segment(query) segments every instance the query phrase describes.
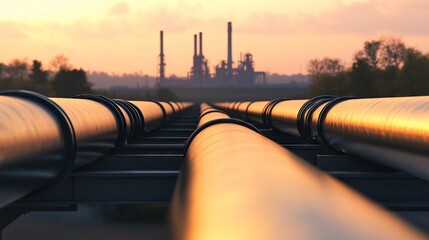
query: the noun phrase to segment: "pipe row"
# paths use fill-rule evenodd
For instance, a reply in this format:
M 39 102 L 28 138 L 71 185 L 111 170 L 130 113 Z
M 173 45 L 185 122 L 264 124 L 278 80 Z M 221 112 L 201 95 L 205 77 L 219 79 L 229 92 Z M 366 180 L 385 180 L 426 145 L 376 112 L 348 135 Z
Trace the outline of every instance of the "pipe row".
M 319 171 L 295 155 L 258 133 L 254 127 L 245 122 L 230 118 L 225 114 L 202 103 L 200 120 L 197 129 L 188 141 L 184 164 L 174 192 L 172 206 L 172 222 L 175 239 L 226 239 L 386 239 L 428 239 L 424 235 L 405 223 L 401 220 L 347 187 L 332 177 Z
M 190 103 L 185 102 L 174 103 L 150 101 L 135 101 L 113 100 L 97 95 L 80 95 L 73 98 L 49 98 L 36 93 L 25 91 L 6 91 L 0 93 L 0 208 L 30 194 L 36 195 L 61 183 L 73 169 L 91 162 L 125 144 L 132 141 L 143 133 L 154 129 L 181 111 L 189 107 Z
M 266 102 L 220 103 L 214 104 L 221 109 L 233 112 L 240 116 L 276 129 L 291 135 L 300 136 L 311 143 L 319 143 L 324 144 L 335 150 L 354 155 L 402 170 L 429 181 L 429 126 L 427 122 L 429 118 L 429 96 L 356 99 L 351 97 L 320 96 L 312 99 L 300 100 L 289 100 L 285 99 Z

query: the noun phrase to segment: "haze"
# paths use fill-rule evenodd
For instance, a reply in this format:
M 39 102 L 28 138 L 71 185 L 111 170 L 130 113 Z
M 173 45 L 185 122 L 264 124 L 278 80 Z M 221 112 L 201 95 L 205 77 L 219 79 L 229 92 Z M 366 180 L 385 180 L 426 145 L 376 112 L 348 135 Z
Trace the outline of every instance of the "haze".
M 240 52 L 249 52 L 253 53 L 257 69 L 274 73 L 292 74 L 301 72 L 305 73 L 306 65 L 310 59 L 328 56 L 349 60 L 363 44 L 365 40 L 377 39 L 383 36 L 401 37 L 407 45 L 418 48 L 425 52 L 429 52 L 429 29 L 425 25 L 429 20 L 429 2 L 425 0 L 376 0 L 372 1 L 332 0 L 319 1 L 315 0 L 287 1 L 281 0 L 249 1 L 193 1 L 189 0 L 167 1 L 154 0 L 150 1 L 78 0 L 69 1 L 39 0 L 17 0 L 0 2 L 0 43 L 1 49 L 0 62 L 6 63 L 16 58 L 38 59 L 46 63 L 57 54 L 66 55 L 75 67 L 81 67 L 87 70 L 121 73 L 139 72 L 156 76 L 159 50 L 159 30 L 164 30 L 167 76 L 173 74 L 185 76 L 192 65 L 193 43 L 193 33 L 204 31 L 204 55 L 209 59 L 211 67 L 226 58 L 227 37 L 226 26 L 228 21 L 233 21 L 233 60 L 238 60 Z

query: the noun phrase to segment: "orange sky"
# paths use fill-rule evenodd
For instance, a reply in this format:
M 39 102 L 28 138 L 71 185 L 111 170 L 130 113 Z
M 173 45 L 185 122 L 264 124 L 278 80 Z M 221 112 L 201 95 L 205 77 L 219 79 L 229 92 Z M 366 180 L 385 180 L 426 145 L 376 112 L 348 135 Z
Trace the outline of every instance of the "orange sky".
M 152 0 L 141 1 L 137 0 L 122 1 L 108 0 L 16 0 L 0 2 L 0 62 L 6 63 L 15 58 L 40 59 L 46 64 L 57 54 L 65 54 L 74 66 L 92 70 L 120 73 L 140 72 L 155 75 L 157 71 L 157 57 L 159 53 L 159 30 L 165 30 L 165 51 L 167 63 L 167 75 L 174 74 L 185 76 L 192 64 L 193 44 L 193 34 L 200 31 L 204 32 L 204 53 L 212 67 L 226 57 L 226 26 L 228 21 L 233 21 L 233 58 L 237 61 L 241 52 L 253 52 L 257 70 L 288 74 L 301 72 L 305 73 L 307 62 L 312 58 L 328 56 L 341 58 L 349 64 L 353 55 L 362 45 L 365 40 L 377 39 L 383 36 L 392 36 L 401 37 L 410 46 L 417 47 L 425 52 L 429 52 L 429 28 L 425 25 L 429 20 L 429 2 L 425 0 L 303 0 L 297 1 L 275 0 L 253 1 L 238 0 L 234 1 L 224 0 L 213 1 L 183 0 L 172 1 Z

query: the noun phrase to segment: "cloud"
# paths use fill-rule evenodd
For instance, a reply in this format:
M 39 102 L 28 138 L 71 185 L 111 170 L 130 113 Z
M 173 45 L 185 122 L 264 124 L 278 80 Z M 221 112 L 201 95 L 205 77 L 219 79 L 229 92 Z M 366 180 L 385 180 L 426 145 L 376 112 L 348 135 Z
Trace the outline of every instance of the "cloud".
M 0 21 L 0 37 L 6 39 L 24 39 L 28 37 L 26 33 L 22 30 L 22 28 L 26 27 L 22 24 L 9 21 Z
M 236 30 L 244 33 L 259 34 L 298 34 L 302 33 L 309 34 L 372 34 L 379 33 L 409 35 L 429 35 L 429 28 L 425 26 L 429 19 L 429 2 L 424 0 L 374 0 L 363 2 L 356 2 L 348 5 L 340 4 L 333 10 L 315 14 L 296 13 L 293 17 L 287 14 L 257 13 L 250 15 L 245 22 Z
M 191 28 L 195 27 L 197 25 L 201 24 L 201 19 L 195 17 L 186 10 L 184 11 L 180 9 L 164 8 L 160 8 L 151 11 L 141 12 L 142 20 L 143 25 L 147 28 L 151 28 L 156 27 L 160 29 L 164 29 L 174 33 L 184 32 Z
M 111 15 L 116 16 L 121 15 L 125 15 L 130 13 L 130 6 L 125 2 L 121 2 L 114 5 L 109 9 L 108 14 Z
M 218 17 L 215 19 L 205 20 L 193 14 L 189 14 L 189 12 L 197 12 L 201 5 L 193 6 L 182 4 L 177 6 L 165 7 L 166 6 L 150 9 L 138 9 L 132 12 L 128 9 L 126 14 L 118 9 L 124 8 L 116 4 L 109 10 L 109 15 L 96 21 L 91 21 L 83 19 L 76 20 L 70 23 L 61 25 L 57 30 L 62 31 L 74 38 L 79 39 L 86 39 L 107 38 L 111 39 L 123 37 L 140 37 L 146 35 L 148 31 L 163 30 L 173 33 L 180 33 L 188 31 L 189 29 L 206 28 L 213 21 L 219 21 Z M 112 15 L 112 9 L 114 9 L 115 17 L 109 17 Z M 120 18 L 116 17 L 121 12 Z

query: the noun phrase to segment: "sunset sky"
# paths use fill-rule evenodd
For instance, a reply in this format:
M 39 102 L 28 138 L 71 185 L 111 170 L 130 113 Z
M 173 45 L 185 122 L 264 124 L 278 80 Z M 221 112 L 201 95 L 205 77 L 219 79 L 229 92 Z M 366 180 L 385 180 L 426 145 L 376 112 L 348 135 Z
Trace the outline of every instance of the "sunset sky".
M 233 60 L 237 61 L 241 52 L 253 52 L 257 70 L 288 74 L 304 72 L 309 59 L 327 56 L 340 58 L 349 64 L 354 53 L 362 47 L 364 41 L 389 36 L 401 37 L 407 45 L 429 53 L 429 1 L 425 0 L 292 0 L 236 1 L 224 0 L 211 1 L 185 0 L 170 1 L 164 0 L 132 0 L 126 1 L 108 0 L 15 0 L 0 2 L 0 62 L 6 63 L 15 58 L 40 59 L 46 64 L 56 55 L 62 54 L 68 57 L 72 65 L 86 70 L 105 71 L 111 73 L 127 73 L 140 72 L 156 76 L 159 51 L 159 30 L 165 30 L 166 75 L 174 74 L 185 76 L 192 64 L 193 44 L 193 34 L 202 31 L 204 35 L 204 54 L 208 59 L 211 67 L 226 58 L 227 21 L 233 21 Z

